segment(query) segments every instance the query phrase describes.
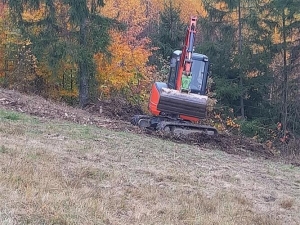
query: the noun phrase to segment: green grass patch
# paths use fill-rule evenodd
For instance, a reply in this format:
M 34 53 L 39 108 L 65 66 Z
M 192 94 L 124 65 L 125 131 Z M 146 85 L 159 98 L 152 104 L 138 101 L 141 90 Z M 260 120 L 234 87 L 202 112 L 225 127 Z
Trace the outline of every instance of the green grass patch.
M 0 121 L 6 121 L 21 122 L 19 121 L 29 122 L 33 124 L 38 123 L 39 123 L 39 119 L 35 117 L 26 115 L 26 114 L 18 112 L 6 110 L 0 109 Z
M 6 111 L 0 110 L 0 118 L 3 119 L 9 120 L 16 121 L 21 119 L 21 115 L 18 113 L 11 111 Z
M 0 149 L 0 153 L 4 154 L 9 152 L 9 149 L 3 145 L 1 145 Z

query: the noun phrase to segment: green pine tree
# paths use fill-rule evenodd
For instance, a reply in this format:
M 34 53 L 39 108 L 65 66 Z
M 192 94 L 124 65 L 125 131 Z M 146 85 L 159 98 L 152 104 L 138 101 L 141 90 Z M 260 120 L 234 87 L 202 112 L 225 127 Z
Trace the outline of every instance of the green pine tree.
M 152 45 L 159 48 L 158 49 L 155 54 L 158 59 L 161 55 L 164 59 L 168 59 L 171 55 L 173 51 L 177 49 L 181 49 L 184 37 L 184 34 L 186 26 L 180 19 L 180 9 L 177 7 L 175 7 L 171 0 L 164 5 L 164 10 L 160 14 L 159 21 L 151 21 L 156 23 L 157 31 L 158 32 L 151 35 Z M 159 62 L 156 59 L 154 63 Z
M 299 115 L 293 104 L 294 100 L 291 96 L 292 90 L 292 87 L 296 84 L 292 82 L 298 82 L 298 87 L 299 83 L 297 75 L 297 62 L 299 59 L 299 42 L 300 20 L 300 10 L 299 6 L 300 2 L 299 0 L 272 0 L 260 6 L 261 14 L 263 16 L 262 20 L 265 26 L 274 33 L 278 35 L 279 38 L 274 38 L 271 48 L 274 55 L 273 65 L 272 67 L 275 81 L 272 87 L 273 90 L 272 95 L 272 103 L 277 105 L 278 119 L 283 125 L 283 133 L 292 129 L 300 134 Z
M 259 116 L 260 108 L 263 109 L 264 98 L 267 94 L 266 90 L 268 77 L 267 78 L 269 61 L 264 58 L 270 59 L 267 52 L 258 52 L 255 50 L 256 44 L 257 31 L 251 28 L 249 18 L 257 19 L 256 14 L 251 10 L 256 10 L 255 1 L 237 1 L 224 1 L 226 7 L 221 9 L 217 8 L 213 3 L 221 1 L 205 1 L 206 10 L 208 11 L 208 16 L 201 19 L 202 32 L 204 41 L 200 47 L 202 52 L 208 55 L 213 65 L 213 73 L 215 84 L 214 88 L 220 104 L 226 107 L 232 108 L 243 118 L 252 119 Z M 237 18 L 233 16 L 237 14 Z M 266 85 L 262 85 L 265 81 Z
M 119 26 L 120 24 L 113 20 L 101 16 L 100 10 L 104 5 L 104 0 L 65 0 L 61 1 L 68 10 L 68 17 L 63 21 L 59 21 L 59 13 L 54 0 L 30 0 L 22 1 L 8 0 L 9 7 L 24 38 L 28 38 L 32 43 L 32 51 L 38 60 L 46 60 L 48 64 L 53 70 L 54 77 L 58 62 L 69 56 L 77 66 L 78 73 L 79 99 L 80 106 L 83 107 L 87 104 L 91 95 L 93 84 L 95 84 L 94 73 L 95 75 L 95 67 L 93 57 L 95 53 L 100 52 L 107 53 L 107 48 L 110 40 L 108 31 L 111 26 Z M 27 9 L 38 9 L 42 4 L 46 6 L 46 14 L 44 18 L 36 22 L 30 22 L 23 20 L 22 13 Z M 64 28 L 66 22 L 72 27 L 71 31 Z M 33 32 L 38 26 L 39 32 Z

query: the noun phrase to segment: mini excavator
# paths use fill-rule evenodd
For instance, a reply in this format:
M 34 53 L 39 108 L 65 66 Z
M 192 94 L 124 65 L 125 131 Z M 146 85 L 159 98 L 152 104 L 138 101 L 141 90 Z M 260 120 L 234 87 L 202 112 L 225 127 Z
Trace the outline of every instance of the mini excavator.
M 182 50 L 175 50 L 172 54 L 170 62 L 170 69 L 167 83 L 161 82 L 155 82 L 152 86 L 150 97 L 148 105 L 149 110 L 152 115 L 136 115 L 132 118 L 131 123 L 142 128 L 146 128 L 176 134 L 186 134 L 198 132 L 213 135 L 218 133 L 216 128 L 199 124 L 200 120 L 206 118 L 206 111 L 208 98 L 206 92 L 209 70 L 209 61 L 207 56 L 194 52 L 194 46 L 196 31 L 196 27 L 197 17 L 191 17 L 190 23 L 187 29 L 183 47 Z

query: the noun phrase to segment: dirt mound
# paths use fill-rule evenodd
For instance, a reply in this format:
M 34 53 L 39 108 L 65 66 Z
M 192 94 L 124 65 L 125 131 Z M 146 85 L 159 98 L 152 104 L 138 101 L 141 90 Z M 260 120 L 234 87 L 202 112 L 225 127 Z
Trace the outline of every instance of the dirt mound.
M 123 122 L 121 121 L 112 120 L 104 115 L 100 115 L 93 114 L 85 110 L 68 106 L 68 105 L 61 103 L 54 102 L 50 100 L 47 100 L 39 96 L 33 95 L 25 95 L 13 90 L 0 89 L 0 108 L 7 109 L 32 115 L 47 119 L 58 119 L 65 120 L 82 124 L 93 124 L 102 127 L 106 127 L 115 129 L 124 127 Z
M 230 154 L 240 154 L 250 156 L 261 156 L 265 158 L 275 157 L 272 151 L 264 145 L 251 140 L 247 138 L 236 136 L 228 134 L 221 134 L 214 136 L 202 134 L 196 134 L 186 137 L 173 137 L 187 143 L 199 145 L 200 146 L 204 144 L 209 144 L 217 147 L 226 152 Z
M 143 113 L 142 109 L 138 106 L 133 105 L 124 99 L 122 98 L 112 98 L 111 100 L 107 100 L 99 101 L 95 104 L 90 104 L 92 105 L 87 106 L 85 110 L 95 115 L 97 115 L 101 114 L 109 118 L 117 119 L 119 120 L 130 121 L 131 117 L 138 114 L 143 114 Z
M 31 96 L 22 94 L 16 91 L 10 90 L 0 89 L 0 107 L 36 116 L 47 119 L 60 119 L 75 122 L 81 124 L 92 124 L 101 127 L 105 127 L 110 129 L 127 131 L 151 135 L 181 143 L 185 143 L 202 146 L 206 144 L 212 145 L 228 153 L 233 154 L 251 155 L 260 156 L 267 158 L 274 157 L 273 153 L 265 146 L 254 141 L 253 140 L 225 134 L 221 134 L 217 136 L 197 135 L 182 136 L 178 137 L 174 136 L 172 137 L 148 131 L 142 131 L 136 127 L 132 126 L 129 121 L 132 116 L 136 114 L 143 114 L 140 108 L 132 106 L 121 99 L 116 99 L 109 101 L 98 102 L 98 104 L 90 105 L 84 110 L 68 106 L 62 103 L 57 103 L 50 101 L 38 96 Z

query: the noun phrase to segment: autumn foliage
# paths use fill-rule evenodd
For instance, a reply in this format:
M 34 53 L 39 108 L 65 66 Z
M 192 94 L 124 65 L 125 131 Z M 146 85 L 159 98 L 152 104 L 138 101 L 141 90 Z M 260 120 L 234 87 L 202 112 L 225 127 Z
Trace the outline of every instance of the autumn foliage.
M 100 13 L 104 16 L 117 20 L 126 25 L 126 30 L 120 30 L 114 27 L 110 31 L 110 36 L 111 40 L 108 50 L 109 54 L 100 53 L 95 54 L 94 58 L 96 65 L 96 79 L 98 83 L 98 90 L 101 95 L 108 95 L 113 91 L 127 91 L 128 95 L 134 95 L 142 97 L 147 94 L 150 85 L 154 78 L 155 70 L 155 66 L 149 65 L 149 58 L 153 53 L 153 48 L 150 47 L 151 41 L 147 32 L 153 32 L 148 30 L 150 21 L 159 19 L 159 14 L 165 7 L 166 1 L 158 0 L 131 0 L 127 1 L 115 0 L 105 2 L 105 6 L 101 9 Z M 42 86 L 44 96 L 59 99 L 72 98 L 78 96 L 78 86 L 76 76 L 77 67 L 72 61 L 67 59 L 57 63 L 57 67 L 54 73 L 43 59 L 38 60 L 34 59 L 34 71 L 29 69 L 33 73 L 23 77 L 29 86 L 38 81 L 39 85 Z M 12 70 L 16 70 L 16 65 L 10 65 L 10 68 L 4 66 L 9 62 L 9 58 L 4 59 L 4 47 L 6 42 L 14 43 L 17 47 L 19 52 L 25 45 L 27 53 L 30 52 L 30 41 L 19 37 L 19 40 L 13 40 L 2 31 L 2 44 L 0 50 L 2 52 L 0 60 L 1 66 L 6 72 L 6 78 L 13 83 L 12 74 Z M 173 1 L 173 5 L 181 9 L 181 19 L 187 23 L 192 14 L 204 13 L 202 4 L 195 0 L 188 0 L 184 2 L 177 0 Z M 32 23 L 37 23 L 42 22 L 46 17 L 47 11 L 45 3 L 34 9 L 25 4 L 24 11 L 21 16 L 25 22 Z M 58 1 L 54 1 L 57 14 L 57 19 L 65 30 L 64 33 L 72 32 L 73 27 L 67 22 L 69 20 L 66 11 L 66 6 Z M 31 30 L 34 34 L 38 35 L 44 30 L 39 26 L 34 26 Z M 1 27 L 9 32 L 14 29 L 13 27 L 5 28 L 5 24 L 2 22 Z M 4 19 L 4 5 L 2 5 L 2 19 Z M 4 78 L 4 72 L 1 73 L 2 81 Z M 24 45 L 25 42 L 29 44 Z
M 104 8 L 102 13 L 106 16 L 113 18 L 115 17 L 126 24 L 127 29 L 123 31 L 120 31 L 116 29 L 111 29 L 110 34 L 112 40 L 109 48 L 110 56 L 103 54 L 97 54 L 95 57 L 98 67 L 97 69 L 98 75 L 97 77 L 100 84 L 99 88 L 102 93 L 107 94 L 112 90 L 118 90 L 126 88 L 131 88 L 136 94 L 145 88 L 142 84 L 151 79 L 152 67 L 147 64 L 148 60 L 151 55 L 151 48 L 149 47 L 150 39 L 146 37 L 143 37 L 142 33 L 147 25 L 147 20 L 145 17 L 146 7 L 139 2 L 131 0 L 133 1 L 122 1 L 108 2 Z

